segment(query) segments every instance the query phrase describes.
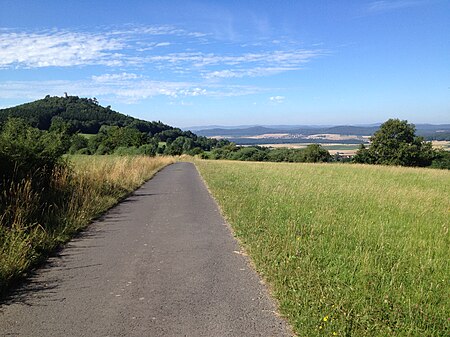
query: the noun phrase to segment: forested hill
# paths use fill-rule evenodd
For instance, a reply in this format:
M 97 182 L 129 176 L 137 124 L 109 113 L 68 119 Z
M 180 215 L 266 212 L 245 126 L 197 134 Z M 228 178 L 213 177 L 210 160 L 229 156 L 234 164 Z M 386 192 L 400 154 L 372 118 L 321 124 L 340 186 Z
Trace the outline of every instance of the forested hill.
M 53 118 L 58 117 L 69 124 L 72 132 L 79 131 L 83 133 L 88 133 L 93 134 L 97 133 L 102 125 L 125 127 L 130 126 L 135 128 L 142 132 L 154 134 L 167 130 L 174 130 L 174 128 L 159 122 L 152 122 L 141 120 L 122 114 L 111 109 L 110 106 L 106 107 L 99 105 L 96 99 L 86 98 L 79 98 L 78 96 L 56 97 L 45 96 L 45 98 L 28 103 L 5 109 L 0 109 L 0 124 L 4 123 L 8 117 L 18 117 L 23 119 L 29 124 L 42 130 L 49 130 Z

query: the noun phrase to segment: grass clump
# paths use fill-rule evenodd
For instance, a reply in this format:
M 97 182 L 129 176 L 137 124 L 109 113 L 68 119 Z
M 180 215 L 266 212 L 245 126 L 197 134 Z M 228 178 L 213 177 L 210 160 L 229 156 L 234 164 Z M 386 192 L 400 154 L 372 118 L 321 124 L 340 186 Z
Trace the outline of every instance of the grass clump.
M 261 163 L 198 161 L 197 166 L 239 238 L 254 261 L 257 269 L 269 283 L 279 303 L 281 313 L 290 321 L 299 336 L 443 336 L 449 334 L 450 290 L 449 246 L 450 176 L 449 171 L 361 165 Z
M 12 284 L 32 267 L 47 257 L 55 248 L 69 240 L 74 234 L 87 226 L 91 220 L 115 204 L 122 198 L 141 185 L 160 169 L 165 166 L 175 161 L 171 157 L 158 157 L 154 158 L 143 156 L 122 157 L 114 156 L 79 156 L 66 157 L 66 163 L 56 166 L 49 177 L 49 184 L 45 190 L 46 195 L 43 199 L 42 191 L 34 189 L 33 176 L 17 181 L 10 181 L 7 187 L 3 189 L 1 199 L 4 213 L 0 218 L 0 293 L 4 293 Z

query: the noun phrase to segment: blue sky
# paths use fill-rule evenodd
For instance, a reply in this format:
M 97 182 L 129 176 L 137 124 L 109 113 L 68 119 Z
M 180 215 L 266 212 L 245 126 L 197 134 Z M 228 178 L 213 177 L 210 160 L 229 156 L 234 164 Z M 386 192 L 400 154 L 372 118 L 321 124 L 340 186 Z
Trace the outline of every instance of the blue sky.
M 45 1 L 0 0 L 0 107 L 11 106 L 43 97 L 48 94 L 62 96 L 64 92 L 82 97 L 96 97 L 101 104 L 130 115 L 149 120 L 159 120 L 175 126 L 265 124 L 358 124 L 382 122 L 389 118 L 402 118 L 414 123 L 450 123 L 450 1 L 443 0 L 341 1 L 232 1 L 83 1 Z

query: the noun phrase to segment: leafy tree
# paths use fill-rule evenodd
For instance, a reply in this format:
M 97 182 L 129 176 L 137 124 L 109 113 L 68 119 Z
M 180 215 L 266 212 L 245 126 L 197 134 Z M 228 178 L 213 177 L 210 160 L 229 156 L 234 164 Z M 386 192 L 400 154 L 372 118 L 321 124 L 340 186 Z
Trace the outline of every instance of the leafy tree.
M 183 152 L 184 145 L 186 140 L 186 138 L 182 136 L 178 137 L 173 141 L 171 142 L 168 141 L 166 148 L 164 153 L 168 155 L 181 155 Z
M 218 160 L 221 159 L 226 159 L 228 156 L 230 152 L 223 148 L 217 148 L 213 150 L 212 150 L 209 157 L 212 159 Z
M 158 148 L 158 143 L 154 141 L 151 142 L 143 145 L 139 147 L 139 150 L 140 154 L 154 157 L 156 155 Z
M 128 127 L 109 126 L 104 125 L 100 129 L 98 134 L 90 138 L 88 147 L 89 147 L 91 153 L 106 154 L 112 153 L 117 147 L 135 147 L 137 148 L 145 144 L 149 141 L 145 133 L 139 132 L 136 128 Z
M 267 149 L 259 147 L 242 147 L 237 151 L 232 153 L 231 157 L 229 159 L 235 160 L 248 161 L 266 161 L 267 159 Z
M 203 151 L 200 147 L 196 147 L 192 149 L 187 152 L 187 154 L 192 155 L 190 156 L 194 156 L 199 155 L 203 153 Z
M 435 168 L 444 169 L 450 169 L 450 152 L 448 151 L 442 150 L 438 150 L 434 159 L 432 162 L 431 167 Z
M 414 166 L 429 166 L 436 155 L 432 148 L 431 142 L 425 142 L 423 138 L 415 135 L 415 126 L 412 124 L 408 124 L 407 120 L 401 121 L 398 119 L 390 119 L 381 125 L 379 130 L 370 138 L 371 144 L 369 148 L 360 148 L 357 153 L 354 159 L 355 162 L 363 163 L 389 165 Z
M 71 138 L 69 152 L 71 154 L 79 153 L 80 150 L 86 148 L 86 151 L 88 146 L 88 142 L 87 138 L 79 134 L 74 134 Z
M 292 162 L 293 160 L 293 155 L 295 151 L 296 150 L 285 148 L 277 148 L 270 150 L 267 155 L 268 161 L 275 162 Z
M 364 144 L 360 144 L 359 148 L 356 153 L 353 159 L 354 162 L 359 163 L 374 164 L 376 160 L 375 159 L 372 154 L 369 150 Z
M 192 149 L 194 148 L 194 140 L 191 138 L 187 138 L 185 137 L 182 149 L 183 151 L 183 153 L 187 153 Z
M 301 155 L 303 156 L 303 162 L 327 162 L 331 161 L 331 156 L 327 150 L 323 148 L 320 144 L 311 144 L 301 151 Z

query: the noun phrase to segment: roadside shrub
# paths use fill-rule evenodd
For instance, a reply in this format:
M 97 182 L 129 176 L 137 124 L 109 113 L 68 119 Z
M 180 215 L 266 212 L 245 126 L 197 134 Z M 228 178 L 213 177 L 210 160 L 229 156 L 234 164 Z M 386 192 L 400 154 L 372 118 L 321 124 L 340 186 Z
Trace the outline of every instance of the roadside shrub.
M 61 159 L 67 148 L 67 136 L 64 132 L 54 131 L 50 132 L 39 130 L 28 125 L 22 119 L 12 118 L 7 121 L 0 133 L 0 187 L 2 191 L 0 198 L 1 225 L 9 228 L 17 216 L 18 202 L 18 195 L 22 196 L 20 202 L 28 202 L 30 206 L 26 213 L 21 213 L 29 223 L 34 223 L 36 218 L 45 213 L 45 209 L 40 206 L 52 203 L 55 196 L 52 183 L 54 171 L 69 169 L 66 163 Z M 39 206 L 33 207 L 34 202 Z
M 203 153 L 203 150 L 201 148 L 197 147 L 196 147 L 192 149 L 187 152 L 187 154 L 191 155 L 192 156 L 199 155 Z
M 97 149 L 95 153 L 95 154 L 100 155 L 110 154 L 111 153 L 111 149 L 107 146 L 103 144 L 100 144 Z
M 116 155 L 123 156 L 131 155 L 135 155 L 139 154 L 139 149 L 133 146 L 131 147 L 124 147 L 120 146 L 122 147 L 118 147 L 114 150 L 114 154 Z
M 157 151 L 158 147 L 158 143 L 156 142 L 152 142 L 152 143 L 141 145 L 139 148 L 139 154 L 153 157 L 156 156 Z

